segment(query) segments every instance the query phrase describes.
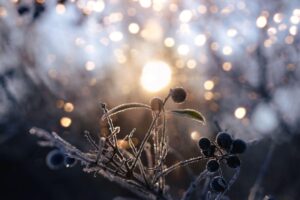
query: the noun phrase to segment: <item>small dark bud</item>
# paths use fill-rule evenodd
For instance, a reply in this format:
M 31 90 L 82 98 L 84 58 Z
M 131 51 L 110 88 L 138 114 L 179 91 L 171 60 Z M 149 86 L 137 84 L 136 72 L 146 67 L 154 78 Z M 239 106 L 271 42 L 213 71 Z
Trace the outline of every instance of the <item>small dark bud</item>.
M 217 160 L 211 159 L 213 160 L 209 160 L 207 163 L 206 168 L 209 172 L 216 172 L 219 168 L 219 164 Z
M 58 169 L 62 167 L 63 167 L 64 163 L 65 156 L 64 155 L 60 150 L 55 149 L 55 150 L 50 151 L 47 156 L 46 158 L 46 162 L 49 168 L 53 170 Z
M 220 176 L 217 176 L 213 178 L 210 184 L 211 189 L 212 189 L 216 192 L 224 192 L 226 190 L 227 186 L 227 184 L 224 178 Z
M 65 4 L 67 0 L 58 0 L 57 3 L 60 4 Z
M 29 12 L 30 12 L 30 8 L 28 6 L 24 5 L 23 5 L 19 7 L 18 10 L 19 15 L 23 15 Z
M 233 141 L 232 145 L 231 150 L 230 152 L 234 154 L 241 154 L 245 152 L 247 148 L 247 144 L 242 140 L 241 139 L 237 139 Z
M 217 144 L 222 148 L 226 150 L 229 150 L 231 146 L 232 142 L 232 138 L 231 137 L 228 133 L 225 132 L 221 132 L 217 135 L 216 140 Z
M 150 104 L 152 111 L 159 112 L 163 109 L 163 100 L 160 98 L 156 97 L 152 99 L 150 103 Z
M 33 15 L 33 19 L 35 20 L 39 18 L 41 15 L 46 9 L 44 4 L 36 3 L 35 2 L 35 7 Z
M 236 156 L 233 155 L 226 158 L 227 165 L 231 168 L 236 168 L 240 166 L 240 159 Z
M 64 161 L 64 165 L 69 168 L 70 167 L 74 167 L 76 165 L 77 161 L 75 158 L 72 158 L 68 156 L 65 156 Z
M 203 155 L 205 155 L 207 157 L 213 157 L 215 152 L 216 146 L 215 145 L 211 145 L 207 150 L 202 150 Z
M 180 103 L 184 102 L 187 96 L 187 94 L 185 90 L 183 88 L 179 87 L 177 88 L 175 88 L 171 89 L 171 96 L 172 100 L 176 103 Z
M 206 150 L 210 148 L 211 144 L 210 140 L 208 138 L 204 138 L 204 137 L 200 139 L 198 143 L 199 146 L 201 150 Z

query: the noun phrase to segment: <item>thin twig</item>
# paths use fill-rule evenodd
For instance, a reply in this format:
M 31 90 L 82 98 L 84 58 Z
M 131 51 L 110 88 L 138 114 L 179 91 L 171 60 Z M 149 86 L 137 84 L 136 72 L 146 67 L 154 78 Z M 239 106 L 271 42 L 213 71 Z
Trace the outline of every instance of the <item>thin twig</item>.
M 197 156 L 199 157 L 195 157 L 187 160 L 181 161 L 164 170 L 164 171 L 157 175 L 155 179 L 154 180 L 155 183 L 161 176 L 165 176 L 179 167 L 183 167 L 183 166 L 191 164 L 195 162 L 197 162 L 205 158 L 202 156 Z
M 223 192 L 217 196 L 216 200 L 220 200 L 224 195 L 225 193 L 229 191 L 231 186 L 232 186 L 239 176 L 240 172 L 240 167 L 238 167 L 235 171 L 234 175 L 233 176 L 230 180 L 224 192 Z
M 147 132 L 141 144 L 136 157 L 131 168 L 133 171 L 135 167 L 139 157 L 140 157 L 142 152 L 144 149 L 144 147 L 149 138 L 150 138 L 152 130 L 153 129 L 155 124 L 159 117 L 160 113 L 160 110 L 153 119 Z M 163 107 L 164 106 L 170 96 L 170 92 L 167 97 L 165 99 L 163 103 Z
M 190 199 L 192 194 L 196 189 L 197 187 L 201 182 L 205 177 L 206 179 L 207 174 L 208 174 L 207 170 L 204 170 L 196 179 L 196 180 L 191 183 L 189 187 L 183 195 L 181 199 L 182 200 L 188 200 Z
M 248 197 L 248 200 L 256 200 L 257 194 L 258 193 L 261 186 L 262 181 L 266 174 L 268 170 L 269 165 L 272 159 L 274 151 L 275 151 L 276 143 L 272 141 L 272 143 L 269 149 L 265 159 L 264 160 L 263 164 L 257 177 L 255 183 L 252 188 L 251 187 L 250 193 Z

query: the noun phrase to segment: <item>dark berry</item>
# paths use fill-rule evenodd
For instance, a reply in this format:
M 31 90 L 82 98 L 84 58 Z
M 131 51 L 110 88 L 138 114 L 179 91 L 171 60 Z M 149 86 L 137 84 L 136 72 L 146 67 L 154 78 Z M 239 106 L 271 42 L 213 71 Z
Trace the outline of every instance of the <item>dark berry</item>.
M 68 156 L 65 156 L 64 161 L 64 165 L 67 167 L 72 167 L 76 165 L 77 161 L 75 158 L 72 158 Z
M 30 12 L 30 8 L 28 6 L 24 5 L 23 5 L 19 7 L 18 10 L 19 15 L 23 15 L 29 12 Z
M 219 168 L 219 164 L 217 160 L 211 159 L 213 160 L 209 160 L 207 163 L 206 168 L 209 172 L 216 172 Z
M 150 104 L 152 111 L 159 112 L 163 109 L 163 100 L 160 98 L 156 97 L 152 99 L 150 103 Z
M 208 150 L 206 149 L 210 148 L 211 144 L 210 140 L 207 138 L 201 138 L 198 143 L 199 146 L 201 150 Z
M 176 103 L 181 103 L 185 101 L 187 94 L 185 90 L 183 88 L 179 87 L 177 88 L 175 88 L 171 89 L 171 96 L 172 100 Z
M 231 150 L 230 152 L 234 154 L 241 154 L 245 152 L 247 148 L 247 144 L 242 140 L 241 139 L 237 139 L 233 141 L 232 145 Z
M 240 166 L 240 160 L 237 156 L 233 155 L 226 158 L 227 165 L 231 168 L 236 168 Z
M 211 145 L 207 150 L 202 150 L 202 153 L 207 157 L 213 157 L 215 152 L 216 146 L 215 145 Z
M 217 176 L 213 178 L 210 184 L 210 187 L 216 192 L 224 192 L 226 190 L 227 186 L 227 184 L 224 178 L 220 176 Z
M 49 168 L 55 170 L 53 169 L 58 169 L 62 167 L 63 167 L 64 163 L 64 158 L 65 158 L 64 154 L 60 151 L 56 149 L 48 153 L 47 157 L 46 158 L 46 162 Z
M 35 3 L 35 8 L 34 6 L 35 10 L 34 8 L 33 18 L 34 20 L 38 19 L 41 15 L 46 9 L 44 4 L 39 3 Z
M 67 0 L 58 0 L 57 3 L 60 4 L 65 4 Z
M 222 148 L 226 150 L 229 150 L 231 146 L 232 142 L 232 138 L 231 137 L 228 133 L 225 132 L 221 132 L 217 135 L 216 140 L 217 144 Z

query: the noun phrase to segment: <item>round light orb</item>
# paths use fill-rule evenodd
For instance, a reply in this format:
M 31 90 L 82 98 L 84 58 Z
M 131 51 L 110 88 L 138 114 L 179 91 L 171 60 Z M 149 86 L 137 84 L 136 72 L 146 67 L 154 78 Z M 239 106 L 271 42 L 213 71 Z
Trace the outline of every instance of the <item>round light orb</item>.
M 143 68 L 141 78 L 141 84 L 145 90 L 149 91 L 150 92 L 157 92 L 164 88 L 170 83 L 171 79 L 171 74 L 172 74 L 170 66 L 166 63 L 162 61 L 151 61 L 147 63 L 146 63 Z

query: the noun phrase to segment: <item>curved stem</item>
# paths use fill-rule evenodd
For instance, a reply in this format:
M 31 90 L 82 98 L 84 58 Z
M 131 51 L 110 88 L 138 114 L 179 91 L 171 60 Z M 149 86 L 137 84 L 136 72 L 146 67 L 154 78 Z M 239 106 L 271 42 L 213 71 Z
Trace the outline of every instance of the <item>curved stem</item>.
M 132 165 L 131 170 L 134 170 L 135 167 L 139 158 L 140 157 L 142 152 L 144 149 L 144 147 L 149 138 L 150 138 L 152 130 L 153 129 L 156 122 L 160 115 L 161 111 L 160 112 L 156 114 L 156 115 L 153 119 L 147 132 L 146 135 L 143 140 L 137 154 L 135 159 Z M 163 105 L 163 107 L 169 98 L 170 96 L 170 92 L 167 97 L 164 100 Z
M 274 143 L 273 141 L 269 149 L 264 162 L 256 179 L 255 183 L 252 188 L 251 187 L 250 193 L 248 197 L 248 200 L 255 200 L 257 196 L 257 192 L 258 193 L 260 188 L 261 188 L 262 181 L 266 174 L 268 170 L 269 165 L 272 159 L 273 155 L 276 145 L 275 141 Z
M 191 194 L 195 191 L 197 187 L 200 183 L 206 176 L 208 172 L 206 171 L 208 170 L 204 170 L 196 179 L 196 180 L 191 183 L 189 187 L 183 195 L 181 199 L 182 200 L 189 200 L 191 198 Z
M 165 176 L 171 172 L 179 167 L 182 167 L 193 163 L 201 160 L 205 157 L 201 156 L 197 156 L 199 157 L 195 157 L 184 161 L 181 161 L 175 164 L 164 170 L 164 171 L 157 175 L 155 179 L 154 180 L 154 184 L 160 177 Z

